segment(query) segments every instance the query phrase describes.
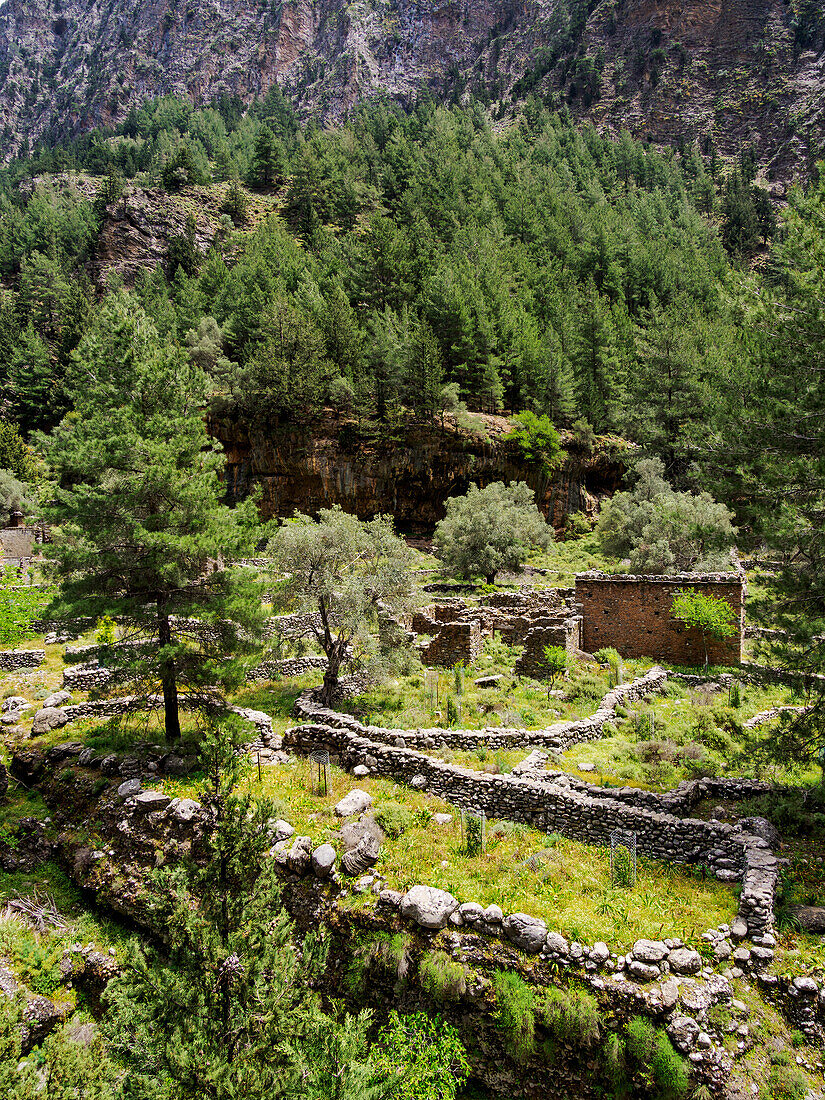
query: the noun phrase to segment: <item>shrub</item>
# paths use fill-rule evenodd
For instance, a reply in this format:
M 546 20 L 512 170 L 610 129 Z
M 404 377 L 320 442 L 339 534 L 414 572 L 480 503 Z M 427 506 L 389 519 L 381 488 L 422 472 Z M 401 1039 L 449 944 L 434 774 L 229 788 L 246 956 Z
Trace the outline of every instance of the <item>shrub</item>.
M 382 804 L 375 812 L 375 819 L 390 839 L 397 839 L 405 832 L 416 825 L 416 813 L 408 807 L 396 802 L 390 801 Z
M 525 1060 L 533 1050 L 535 1036 L 534 997 L 531 987 L 517 974 L 511 971 L 496 970 L 493 975 L 493 987 L 497 1008 L 495 1019 L 504 1036 L 505 1045 L 511 1054 L 519 1060 Z
M 447 954 L 441 951 L 434 951 L 424 955 L 419 968 L 419 975 L 422 987 L 427 994 L 438 1001 L 457 1001 L 466 993 L 466 971 L 460 963 L 456 962 Z
M 588 1048 L 594 1048 L 599 1041 L 601 1030 L 601 1020 L 597 1000 L 585 991 L 573 989 L 566 992 L 552 987 L 547 989 L 537 1009 L 539 1020 L 561 1042 Z
M 796 1066 L 775 1066 L 770 1070 L 766 1086 L 762 1094 L 763 1100 L 803 1100 L 810 1088 L 810 1082 L 806 1074 Z
M 638 1016 L 631 1019 L 626 1032 L 625 1055 L 626 1071 L 631 1080 L 644 1081 L 649 1087 L 649 1095 L 656 1100 L 679 1100 L 686 1095 L 688 1087 L 688 1074 L 685 1061 L 674 1049 L 665 1031 L 655 1029 L 649 1020 Z
M 406 972 L 407 952 L 411 940 L 407 933 L 393 933 L 379 932 L 360 941 L 354 948 L 345 980 L 345 984 L 353 995 L 360 995 L 364 991 L 370 970 L 374 968 L 390 972 L 398 978 L 403 978 Z
M 388 1023 L 379 1033 L 375 1046 L 375 1067 L 377 1079 L 391 1078 L 393 1082 L 392 1093 L 394 1100 L 430 1100 L 436 1096 L 441 1100 L 452 1100 L 469 1073 L 469 1065 L 457 1030 L 448 1023 L 437 1018 L 432 1020 L 422 1013 L 403 1016 L 392 1010 Z

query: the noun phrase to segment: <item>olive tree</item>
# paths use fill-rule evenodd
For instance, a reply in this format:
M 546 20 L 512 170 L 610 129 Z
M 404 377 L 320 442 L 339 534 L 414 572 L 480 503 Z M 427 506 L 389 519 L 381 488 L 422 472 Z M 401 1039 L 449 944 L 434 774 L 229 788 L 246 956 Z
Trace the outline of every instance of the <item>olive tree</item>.
M 454 497 L 447 500 L 447 516 L 436 525 L 434 536 L 437 556 L 451 574 L 470 579 L 481 575 L 491 585 L 501 569 L 515 570 L 520 568 L 533 549 L 545 547 L 553 538 L 550 529 L 535 504 L 533 491 L 523 481 L 506 487 L 501 481 L 482 488 L 472 484 L 464 497 Z
M 278 601 L 284 609 L 313 613 L 312 633 L 325 654 L 328 662 L 324 677 L 323 698 L 330 703 L 337 692 L 340 670 L 350 654 L 363 659 L 375 651 L 375 632 L 379 611 L 400 616 L 412 605 L 414 554 L 394 532 L 391 517 L 381 516 L 364 522 L 336 507 L 320 510 L 318 521 L 302 513 L 284 523 L 269 542 L 268 551 L 276 570 L 284 575 Z

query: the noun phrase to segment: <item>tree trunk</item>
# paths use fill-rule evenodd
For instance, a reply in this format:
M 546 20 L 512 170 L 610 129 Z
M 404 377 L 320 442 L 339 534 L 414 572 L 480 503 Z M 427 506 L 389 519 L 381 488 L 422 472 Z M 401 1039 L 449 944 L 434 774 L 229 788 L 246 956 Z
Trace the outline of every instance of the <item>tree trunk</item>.
M 494 573 L 486 575 L 486 583 L 492 586 L 495 582 L 495 578 L 496 574 Z
M 167 743 L 175 744 L 180 740 L 181 736 L 177 687 L 174 660 L 170 658 L 161 663 L 161 678 L 164 706 L 164 720 Z M 163 602 L 158 600 L 159 643 L 161 648 L 170 645 L 172 640 L 171 627 L 168 614 L 163 610 Z
M 339 683 L 339 675 L 341 664 L 341 659 L 336 653 L 328 654 L 328 664 L 324 674 L 322 693 L 322 700 L 326 706 L 331 706 L 334 702 L 337 694 Z

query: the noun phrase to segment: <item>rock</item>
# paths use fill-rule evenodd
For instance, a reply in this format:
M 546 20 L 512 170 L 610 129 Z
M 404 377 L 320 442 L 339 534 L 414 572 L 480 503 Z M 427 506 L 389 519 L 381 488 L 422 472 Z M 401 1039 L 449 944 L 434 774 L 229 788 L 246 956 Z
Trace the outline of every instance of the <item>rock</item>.
M 484 921 L 490 924 L 500 924 L 503 920 L 504 915 L 502 910 L 497 904 L 492 904 L 485 908 L 483 916 Z
M 355 847 L 347 851 L 342 858 L 342 868 L 348 875 L 353 876 L 359 875 L 375 864 L 379 855 L 380 845 L 376 838 L 371 833 L 365 833 Z
M 669 1023 L 666 1030 L 675 1045 L 684 1053 L 692 1049 L 696 1043 L 700 1032 L 699 1026 L 695 1020 L 686 1016 L 675 1016 Z
M 816 981 L 810 977 L 802 976 L 793 979 L 793 988 L 799 993 L 805 996 L 816 996 L 818 992 L 818 987 Z
M 64 690 L 60 690 L 48 696 L 42 703 L 42 709 L 52 708 L 56 708 L 60 707 L 71 699 L 71 692 Z
M 370 794 L 358 788 L 356 788 L 351 791 L 338 802 L 334 808 L 335 814 L 340 817 L 349 817 L 364 811 L 372 806 L 372 798 Z
M 40 735 L 48 732 L 54 729 L 62 728 L 68 722 L 69 718 L 65 711 L 54 708 L 43 708 L 35 714 L 32 727 L 32 735 Z
M 401 912 L 404 917 L 427 929 L 439 929 L 445 926 L 450 916 L 458 907 L 458 900 L 447 892 L 429 886 L 415 885 L 405 895 L 401 902 Z
M 201 804 L 195 800 L 188 798 L 177 798 L 172 800 L 169 807 L 169 812 L 179 823 L 189 823 L 198 815 L 201 809 Z
M 20 709 L 29 705 L 24 697 L 11 696 L 3 700 L 1 710 L 3 714 L 20 710 Z
M 746 921 L 740 917 L 736 917 L 731 924 L 731 933 L 734 938 L 739 939 L 744 939 L 748 933 L 748 926 Z
M 47 1036 L 57 1025 L 63 1021 L 68 1013 L 68 1006 L 60 1008 L 52 1001 L 44 996 L 34 996 L 27 998 L 23 1015 L 24 1024 L 22 1040 L 22 1052 L 28 1052 L 34 1047 L 40 1045 Z
M 379 903 L 389 908 L 398 909 L 404 896 L 401 892 L 390 889 L 382 889 L 378 896 Z
M 720 960 L 729 959 L 732 953 L 732 949 L 728 941 L 723 939 L 717 942 L 714 946 L 714 956 Z
M 661 996 L 662 1004 L 665 1009 L 670 1009 L 674 1007 L 678 1001 L 679 993 L 679 988 L 675 981 L 667 981 L 662 983 L 661 988 Z
M 698 952 L 694 950 L 686 948 L 680 948 L 670 952 L 668 956 L 668 963 L 672 971 L 678 974 L 693 974 L 698 973 L 702 966 L 701 958 Z
M 733 953 L 733 960 L 735 965 L 744 968 L 750 963 L 751 955 L 750 950 L 742 946 L 735 949 Z
M 295 831 L 294 827 L 289 823 L 283 819 L 277 819 L 272 827 L 272 833 L 276 842 L 288 839 L 294 835 Z
M 799 922 L 802 929 L 807 932 L 817 934 L 821 934 L 825 933 L 825 907 L 813 906 L 798 906 L 793 908 L 792 912 Z
M 370 769 L 366 765 L 360 764 L 353 767 L 352 773 L 355 777 L 360 778 L 367 777 L 370 773 Z
M 459 912 L 461 916 L 466 923 L 474 923 L 482 919 L 484 915 L 484 910 L 482 906 L 475 902 L 468 902 L 462 904 L 459 908 Z
M 366 816 L 360 821 L 347 823 L 342 826 L 339 834 L 346 851 L 353 849 L 358 845 L 364 836 L 369 835 L 375 839 L 379 846 L 384 842 L 385 838 L 384 832 L 372 816 Z
M 409 785 L 414 789 L 424 789 L 427 785 L 427 780 L 425 776 L 419 773 L 412 777 Z
M 710 1048 L 712 1044 L 712 1041 L 709 1035 L 705 1032 L 700 1031 L 697 1037 L 696 1044 L 697 1048 L 701 1050 L 705 1050 Z
M 579 771 L 588 773 L 595 772 L 596 769 L 594 764 L 590 762 L 582 762 L 576 765 L 576 766 Z
M 313 873 L 318 877 L 324 879 L 329 877 L 332 873 L 335 867 L 336 857 L 335 849 L 329 844 L 323 844 L 313 850 L 311 857 L 311 864 Z
M 452 823 L 453 817 L 451 814 L 443 813 L 434 813 L 433 818 L 434 822 L 439 825 L 446 825 Z
M 481 688 L 486 688 L 495 687 L 504 678 L 500 674 L 478 677 L 474 681 L 474 685 Z
M 125 781 L 120 784 L 117 789 L 117 794 L 121 799 L 125 800 L 139 793 L 142 785 L 140 779 L 134 778 Z
M 312 847 L 311 838 L 304 836 L 296 836 L 286 856 L 286 863 L 289 870 L 295 875 L 303 875 L 309 870 L 312 856 Z
M 595 962 L 600 967 L 606 964 L 610 956 L 610 951 L 607 945 L 602 942 L 596 942 L 591 950 L 590 955 L 591 960 Z
M 763 839 L 772 847 L 776 846 L 779 842 L 780 838 L 779 832 L 776 828 L 770 821 L 763 817 L 755 816 L 738 819 L 737 828 L 743 832 L 757 836 Z
M 186 775 L 196 766 L 196 759 L 191 756 L 182 757 L 176 754 L 170 754 L 162 759 L 161 764 L 162 770 L 164 774 L 177 776 Z
M 171 798 L 161 792 L 152 790 L 139 792 L 134 798 L 134 802 L 135 810 L 142 814 L 147 814 L 167 809 L 171 802 Z
M 662 975 L 657 965 L 649 965 L 634 958 L 627 964 L 627 969 L 631 977 L 641 983 L 647 983 L 658 979 Z
M 649 964 L 653 964 L 658 963 L 665 959 L 668 954 L 668 950 L 664 942 L 642 939 L 633 944 L 632 954 L 638 961 Z
M 540 952 L 544 946 L 547 934 L 547 930 L 545 922 L 522 913 L 516 913 L 508 916 L 504 919 L 503 924 L 505 935 L 519 948 L 529 953 L 536 954 Z
M 554 954 L 567 955 L 569 948 L 568 942 L 559 934 L 555 932 L 549 932 L 546 937 L 545 943 L 547 950 Z

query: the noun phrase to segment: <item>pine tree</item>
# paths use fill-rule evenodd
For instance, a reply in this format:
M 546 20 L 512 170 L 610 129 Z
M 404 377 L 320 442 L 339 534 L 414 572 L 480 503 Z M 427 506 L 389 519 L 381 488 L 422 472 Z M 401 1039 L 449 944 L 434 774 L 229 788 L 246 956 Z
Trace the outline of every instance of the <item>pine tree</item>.
M 387 1074 L 377 1072 L 367 1045 L 370 1012 L 341 1018 L 324 1012 L 312 986 L 324 969 L 328 945 L 322 934 L 311 932 L 296 946 L 294 928 L 282 904 L 274 860 L 268 855 L 272 805 L 239 793 L 244 772 L 237 731 L 225 725 L 211 728 L 204 737 L 201 756 L 207 784 L 201 799 L 208 820 L 199 858 L 155 873 L 149 883 L 147 909 L 164 942 L 161 950 L 135 941 L 123 973 L 106 991 L 109 1012 L 103 1022 L 112 1044 L 129 1069 L 131 1096 L 169 1096 L 177 1100 L 238 1100 L 249 1097 L 315 1100 L 379 1100 L 387 1095 Z M 336 1050 L 347 1057 L 344 1066 L 329 1060 Z
M 196 704 L 213 705 L 215 686 L 228 690 L 243 681 L 245 656 L 254 652 L 254 639 L 261 620 L 260 591 L 247 572 L 224 564 L 249 552 L 258 518 L 251 499 L 233 511 L 221 504 L 223 456 L 207 440 L 203 411 L 206 385 L 204 374 L 181 352 L 162 343 L 150 321 L 126 294 L 111 295 L 100 311 L 97 324 L 80 345 L 74 361 L 71 387 L 76 413 L 62 421 L 46 450 L 59 487 L 46 516 L 56 527 L 50 551 L 62 588 L 53 614 L 68 617 L 114 615 L 137 646 L 115 646 L 105 655 L 112 674 L 111 689 L 127 684 L 146 694 L 162 689 L 167 739 L 174 742 L 180 737 L 178 688 L 185 687 Z

